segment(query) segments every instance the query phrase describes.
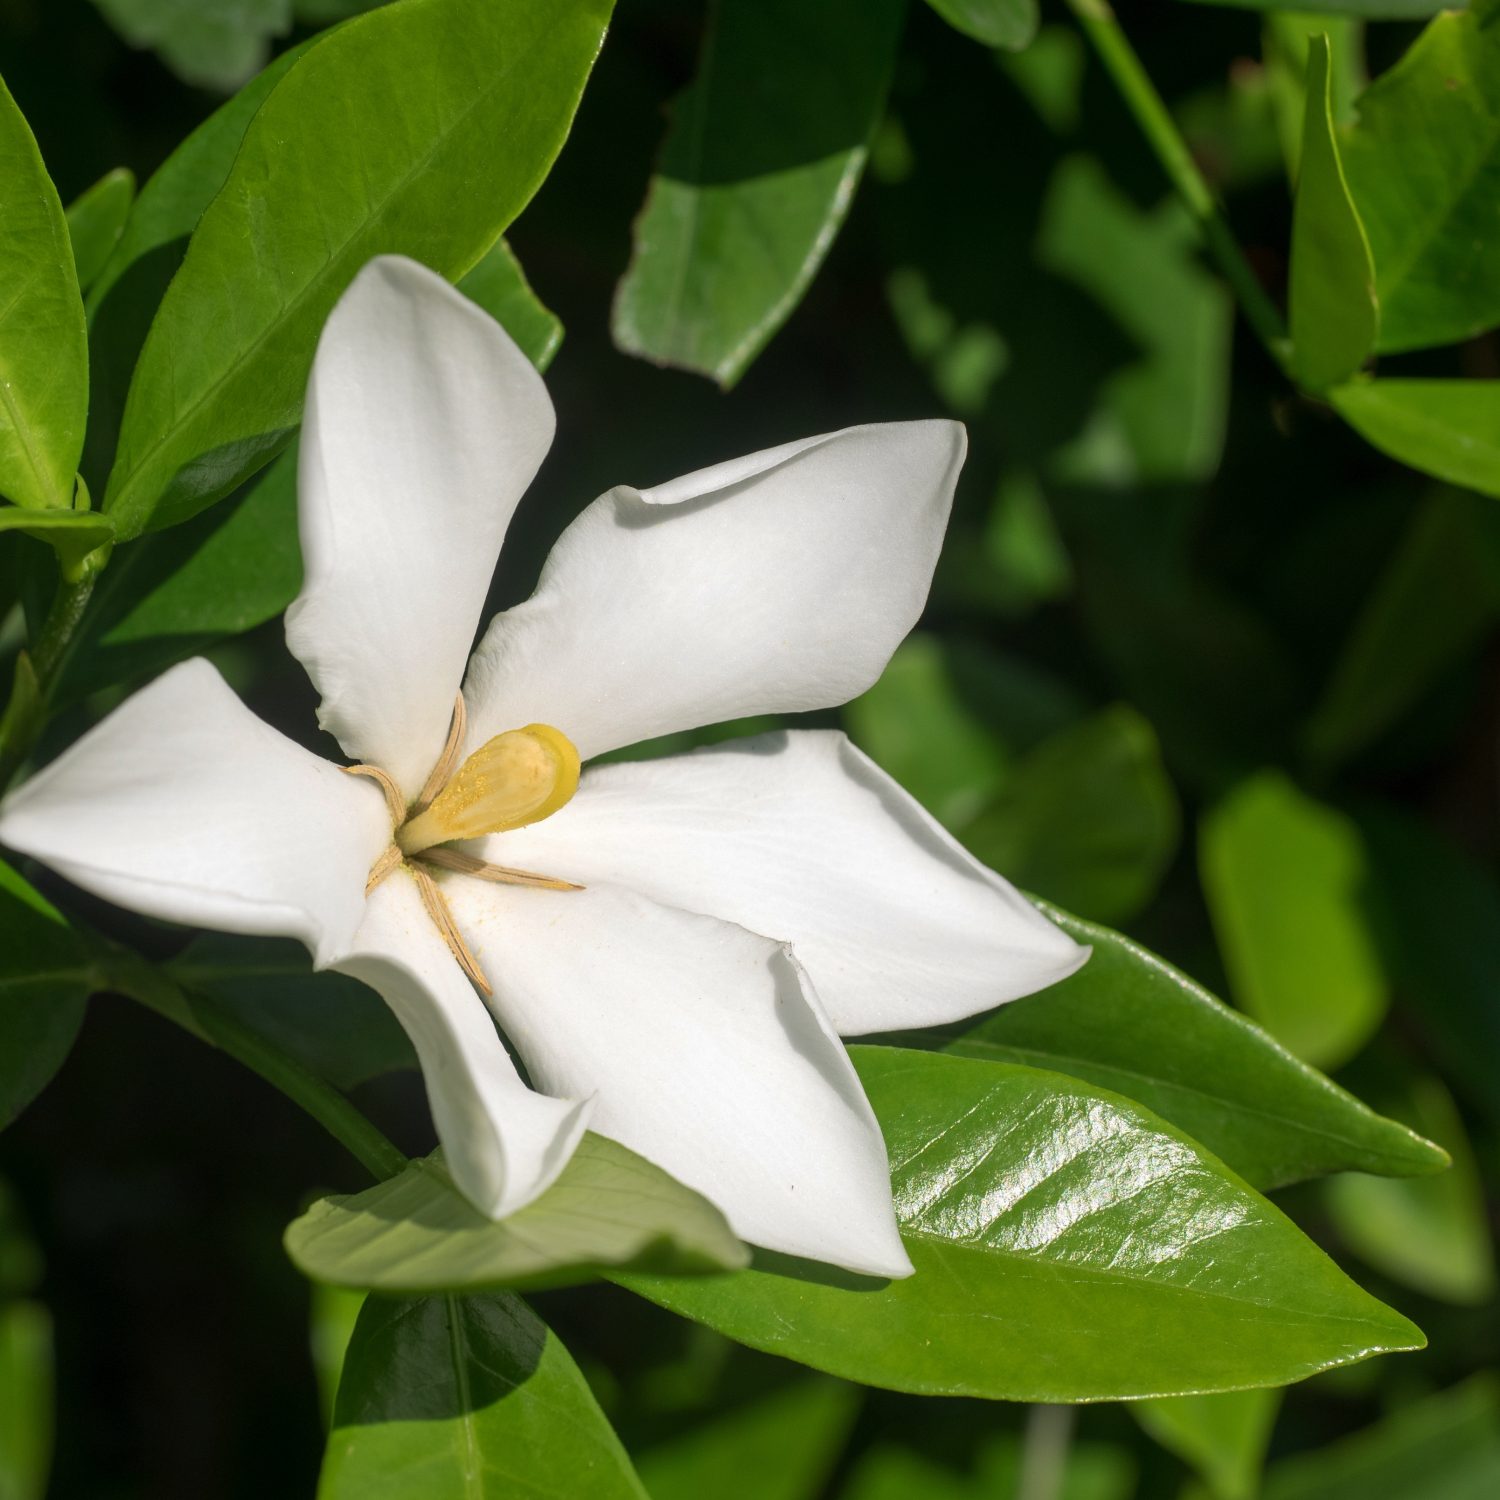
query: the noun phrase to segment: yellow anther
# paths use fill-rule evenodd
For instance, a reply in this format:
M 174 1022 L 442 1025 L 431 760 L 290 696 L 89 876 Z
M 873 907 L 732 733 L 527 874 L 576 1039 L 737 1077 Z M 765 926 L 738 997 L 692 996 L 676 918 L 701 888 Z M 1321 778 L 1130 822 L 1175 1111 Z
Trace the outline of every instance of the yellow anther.
M 467 758 L 427 808 L 398 829 L 395 841 L 407 856 L 442 843 L 473 838 L 518 828 L 544 819 L 566 804 L 577 789 L 580 757 L 568 737 L 549 725 L 534 724 L 496 736 Z

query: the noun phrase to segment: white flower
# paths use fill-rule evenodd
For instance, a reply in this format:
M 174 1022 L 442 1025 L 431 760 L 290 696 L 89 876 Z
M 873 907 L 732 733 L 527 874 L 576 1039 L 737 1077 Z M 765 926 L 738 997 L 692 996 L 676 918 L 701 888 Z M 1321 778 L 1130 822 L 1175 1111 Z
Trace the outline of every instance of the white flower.
M 911 1271 L 896 1230 L 883 1139 L 838 1036 L 951 1022 L 1056 982 L 1087 955 L 984 868 L 837 732 L 762 735 L 686 755 L 583 771 L 576 761 L 648 738 L 742 716 L 836 706 L 872 684 L 923 608 L 965 446 L 962 427 L 944 420 L 865 426 L 786 445 L 645 490 L 619 486 L 591 504 L 558 540 L 531 600 L 496 617 L 464 670 L 508 521 L 553 439 L 554 415 L 543 382 L 501 328 L 427 269 L 384 257 L 362 271 L 326 323 L 309 384 L 300 468 L 300 529 L 307 581 L 287 616 L 287 641 L 323 697 L 319 720 L 358 764 L 385 773 L 390 790 L 307 752 L 253 716 L 203 659 L 180 664 L 124 704 L 3 804 L 0 839 L 119 906 L 194 926 L 301 938 L 316 960 L 378 989 L 413 1038 L 450 1170 L 476 1206 L 498 1218 L 534 1199 L 560 1172 L 586 1124 L 647 1156 L 718 1204 L 740 1235 L 762 1246 L 891 1277 Z M 432 775 L 463 768 L 419 823 L 406 817 Z M 475 985 L 528 1068 L 536 1093 L 518 1077 Z

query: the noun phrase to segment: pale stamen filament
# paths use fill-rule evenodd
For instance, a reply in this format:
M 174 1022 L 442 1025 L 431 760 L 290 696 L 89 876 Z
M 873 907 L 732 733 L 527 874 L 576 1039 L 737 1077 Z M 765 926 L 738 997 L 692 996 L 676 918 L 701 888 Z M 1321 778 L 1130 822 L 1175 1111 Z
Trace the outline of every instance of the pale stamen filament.
M 466 709 L 461 693 L 456 699 L 446 742 L 419 794 L 409 807 L 393 778 L 378 766 L 362 764 L 343 768 L 350 774 L 374 779 L 384 795 L 392 824 L 392 841 L 371 866 L 365 889 L 366 897 L 395 871 L 404 867 L 414 879 L 425 910 L 460 967 L 485 997 L 492 995 L 491 987 L 459 930 L 445 897 L 430 870 L 445 870 L 487 882 L 561 891 L 582 890 L 576 883 L 538 873 L 492 864 L 445 844 L 514 829 L 548 817 L 570 799 L 578 785 L 579 759 L 571 740 L 550 726 L 539 723 L 497 735 L 459 764 L 466 728 Z

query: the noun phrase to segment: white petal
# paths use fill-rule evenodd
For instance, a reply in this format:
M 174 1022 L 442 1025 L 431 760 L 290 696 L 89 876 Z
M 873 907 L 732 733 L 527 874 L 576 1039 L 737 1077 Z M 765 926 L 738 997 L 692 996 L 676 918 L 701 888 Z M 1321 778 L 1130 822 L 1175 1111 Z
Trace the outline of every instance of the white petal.
M 499 324 L 426 268 L 399 257 L 380 257 L 362 269 L 331 314 L 320 338 L 307 395 L 299 474 L 299 514 L 306 583 L 287 614 L 287 641 L 322 695 L 320 723 L 335 734 L 351 758 L 383 767 L 412 796 L 419 790 L 441 748 L 501 544 L 514 509 L 550 446 L 556 420 L 541 378 Z
M 778 448 L 697 473 L 649 491 L 619 486 L 596 501 L 564 532 L 550 555 L 534 598 L 494 619 L 475 657 L 465 689 L 473 746 L 501 731 L 534 722 L 551 723 L 572 738 L 584 758 L 683 728 L 760 713 L 821 708 L 844 702 L 870 687 L 924 605 L 966 444 L 962 427 L 944 420 L 858 427 Z
M 351 952 L 332 966 L 379 991 L 411 1038 L 419 1058 L 435 1124 L 449 1170 L 460 1189 L 484 1213 L 499 1219 L 525 1206 L 548 1187 L 566 1165 L 588 1122 L 589 1103 L 547 1097 L 530 1090 L 521 1080 L 484 1005 L 427 916 L 410 875 L 399 869 L 375 889 Z
M 378 789 L 299 747 L 248 711 L 209 663 L 196 658 L 177 666 L 123 704 L 50 765 L 19 788 L 0 808 L 0 842 L 33 856 L 82 887 L 123 907 L 158 918 L 237 933 L 289 935 L 302 939 L 321 961 L 348 941 L 360 920 L 368 868 L 391 839 L 390 819 Z
M 538 1086 L 554 1093 L 596 1096 L 592 1127 L 646 1156 L 717 1204 L 740 1236 L 763 1246 L 877 1275 L 902 1276 L 911 1270 L 896 1230 L 884 1144 L 857 1077 L 787 949 L 726 923 L 668 909 L 633 893 L 602 887 L 567 893 L 500 887 L 456 877 L 443 887 L 494 988 L 496 1013 Z
M 609 882 L 631 887 L 661 902 L 719 917 L 793 945 L 836 1029 L 844 1035 L 947 1023 L 1044 988 L 1074 972 L 1089 954 L 1032 907 L 1012 886 L 974 859 L 905 792 L 836 731 L 755 736 L 685 755 L 590 769 L 573 801 L 547 821 L 492 838 L 475 848 L 487 859 L 584 883 Z

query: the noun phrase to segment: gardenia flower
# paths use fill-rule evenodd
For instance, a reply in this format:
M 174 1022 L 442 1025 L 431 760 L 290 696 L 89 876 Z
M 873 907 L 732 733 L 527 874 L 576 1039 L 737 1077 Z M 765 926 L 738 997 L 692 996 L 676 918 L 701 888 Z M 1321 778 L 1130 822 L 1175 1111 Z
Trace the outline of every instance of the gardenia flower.
M 911 1272 L 898 1236 L 883 1138 L 839 1036 L 949 1023 L 1058 981 L 1087 954 L 980 864 L 838 732 L 771 733 L 659 759 L 579 769 L 581 763 L 649 738 L 750 715 L 819 709 L 845 702 L 872 685 L 924 605 L 966 443 L 961 426 L 940 420 L 863 426 L 787 444 L 649 489 L 613 488 L 562 532 L 531 600 L 496 617 L 464 670 L 510 516 L 552 442 L 555 416 L 541 378 L 499 325 L 423 266 L 383 257 L 364 267 L 327 321 L 309 382 L 298 481 L 305 587 L 287 614 L 287 642 L 321 695 L 320 719 L 355 764 L 344 768 L 305 750 L 254 716 L 202 658 L 177 666 L 126 702 L 0 806 L 0 840 L 107 900 L 157 918 L 238 933 L 295 935 L 320 966 L 359 978 L 382 994 L 414 1042 L 448 1168 L 462 1192 L 492 1218 L 515 1212 L 554 1181 L 587 1126 L 634 1149 L 715 1202 L 739 1235 L 761 1246 L 891 1278 Z M 526 1066 L 527 1086 L 496 1031 L 496 1020 Z

